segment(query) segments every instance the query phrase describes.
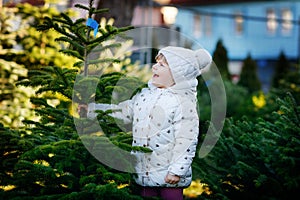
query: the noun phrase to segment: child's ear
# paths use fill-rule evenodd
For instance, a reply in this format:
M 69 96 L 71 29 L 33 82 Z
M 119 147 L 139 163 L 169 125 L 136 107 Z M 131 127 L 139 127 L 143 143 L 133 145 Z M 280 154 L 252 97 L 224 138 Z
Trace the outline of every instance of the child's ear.
M 165 56 L 162 55 L 163 62 L 168 66 L 169 66 L 168 62 Z

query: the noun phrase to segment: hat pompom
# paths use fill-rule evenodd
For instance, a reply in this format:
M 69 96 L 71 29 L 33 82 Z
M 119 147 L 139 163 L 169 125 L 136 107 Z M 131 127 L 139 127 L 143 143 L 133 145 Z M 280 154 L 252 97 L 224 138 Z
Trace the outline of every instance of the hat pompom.
M 208 51 L 204 49 L 197 49 L 199 50 L 195 50 L 195 56 L 198 63 L 199 69 L 201 70 L 207 67 L 209 67 L 212 61 L 212 57 Z

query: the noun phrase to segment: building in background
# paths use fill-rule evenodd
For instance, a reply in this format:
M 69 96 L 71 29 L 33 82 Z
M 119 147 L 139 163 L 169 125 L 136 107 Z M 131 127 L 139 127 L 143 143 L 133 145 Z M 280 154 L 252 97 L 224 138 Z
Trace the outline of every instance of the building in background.
M 245 58 L 249 52 L 255 59 L 277 59 L 281 51 L 284 51 L 288 58 L 294 60 L 298 58 L 299 54 L 299 32 L 298 21 L 300 17 L 300 0 L 280 1 L 249 1 L 225 0 L 221 1 L 189 0 L 184 1 L 176 0 L 172 0 L 179 11 L 176 18 L 175 25 L 179 27 L 181 32 L 189 35 L 202 43 L 204 47 L 212 51 L 214 48 L 217 40 L 221 39 L 229 51 L 229 56 L 232 60 Z
M 178 11 L 176 18 L 175 24 L 183 34 L 186 34 L 193 38 L 211 52 L 214 51 L 217 41 L 221 39 L 228 52 L 230 73 L 235 76 L 239 74 L 242 62 L 249 54 L 257 62 L 259 74 L 263 87 L 268 87 L 275 63 L 282 51 L 291 62 L 297 63 L 299 58 L 300 50 L 300 29 L 299 25 L 300 11 L 300 0 L 279 1 L 273 0 L 264 1 L 246 0 L 242 1 L 234 0 L 172 0 L 170 3 L 177 7 Z
M 221 40 L 228 52 L 229 62 L 229 70 L 233 77 L 238 77 L 241 70 L 242 61 L 249 55 L 257 62 L 259 76 L 261 80 L 263 87 L 267 90 L 273 72 L 274 64 L 282 51 L 292 63 L 299 63 L 300 53 L 300 27 L 299 23 L 300 15 L 300 0 L 208 0 L 139 0 L 138 4 L 135 8 L 132 23 L 136 28 L 142 28 L 138 35 L 134 36 L 137 40 L 135 44 L 137 49 L 142 49 L 135 55 L 135 59 L 146 63 L 150 63 L 152 51 L 147 47 L 159 48 L 166 45 L 175 45 L 196 48 L 194 45 L 199 44 L 212 53 L 215 49 L 218 40 Z M 74 4 L 79 3 L 85 4 L 89 0 L 62 0 L 57 5 L 62 11 L 67 7 L 74 7 Z M 10 2 L 29 2 L 38 6 L 44 0 L 0 0 L 2 4 Z M 161 30 L 161 27 L 172 31 L 161 31 L 157 34 L 152 30 L 156 29 Z M 184 35 L 192 40 L 187 42 L 181 35 Z M 195 43 L 189 43 L 191 41 Z

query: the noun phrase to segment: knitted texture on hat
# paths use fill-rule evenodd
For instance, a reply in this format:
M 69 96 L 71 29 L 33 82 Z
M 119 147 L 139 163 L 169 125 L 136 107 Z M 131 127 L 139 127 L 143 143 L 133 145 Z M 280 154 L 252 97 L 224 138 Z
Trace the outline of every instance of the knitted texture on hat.
M 210 54 L 205 50 L 204 49 L 192 50 L 180 47 L 169 46 L 160 50 L 158 53 L 164 55 L 168 63 L 172 73 L 175 83 L 179 83 L 186 80 L 194 79 L 201 74 L 201 70 L 207 67 L 211 64 L 212 60 L 212 58 Z

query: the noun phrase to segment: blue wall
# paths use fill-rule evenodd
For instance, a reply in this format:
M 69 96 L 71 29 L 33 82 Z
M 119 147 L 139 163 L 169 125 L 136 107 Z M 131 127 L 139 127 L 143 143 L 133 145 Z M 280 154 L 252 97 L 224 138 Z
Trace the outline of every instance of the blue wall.
M 277 59 L 281 51 L 284 51 L 285 55 L 290 59 L 295 59 L 298 57 L 299 41 L 299 26 L 293 23 L 293 27 L 290 33 L 286 35 L 282 34 L 281 24 L 279 22 L 277 30 L 274 34 L 270 34 L 267 29 L 266 21 L 255 20 L 251 19 L 244 19 L 244 30 L 242 35 L 238 35 L 235 31 L 235 24 L 234 19 L 230 17 L 238 11 L 243 15 L 257 17 L 266 18 L 266 11 L 270 8 L 274 9 L 277 16 L 280 17 L 282 8 L 287 8 L 291 10 L 293 15 L 293 20 L 299 20 L 300 14 L 300 1 L 279 1 L 273 2 L 265 1 L 267 2 L 247 3 L 242 3 L 206 6 L 199 7 L 178 7 L 179 11 L 177 16 L 175 25 L 179 27 L 182 33 L 186 34 L 211 52 L 213 52 L 215 48 L 217 40 L 221 38 L 226 49 L 227 47 L 229 59 L 234 60 L 242 60 L 250 53 L 253 58 L 259 60 L 272 60 Z M 211 35 L 207 35 L 203 32 L 200 37 L 195 37 L 193 33 L 194 11 L 205 14 L 212 13 L 211 18 Z M 201 22 L 203 28 L 205 23 L 204 17 L 201 17 Z M 224 16 L 218 14 L 228 14 Z

